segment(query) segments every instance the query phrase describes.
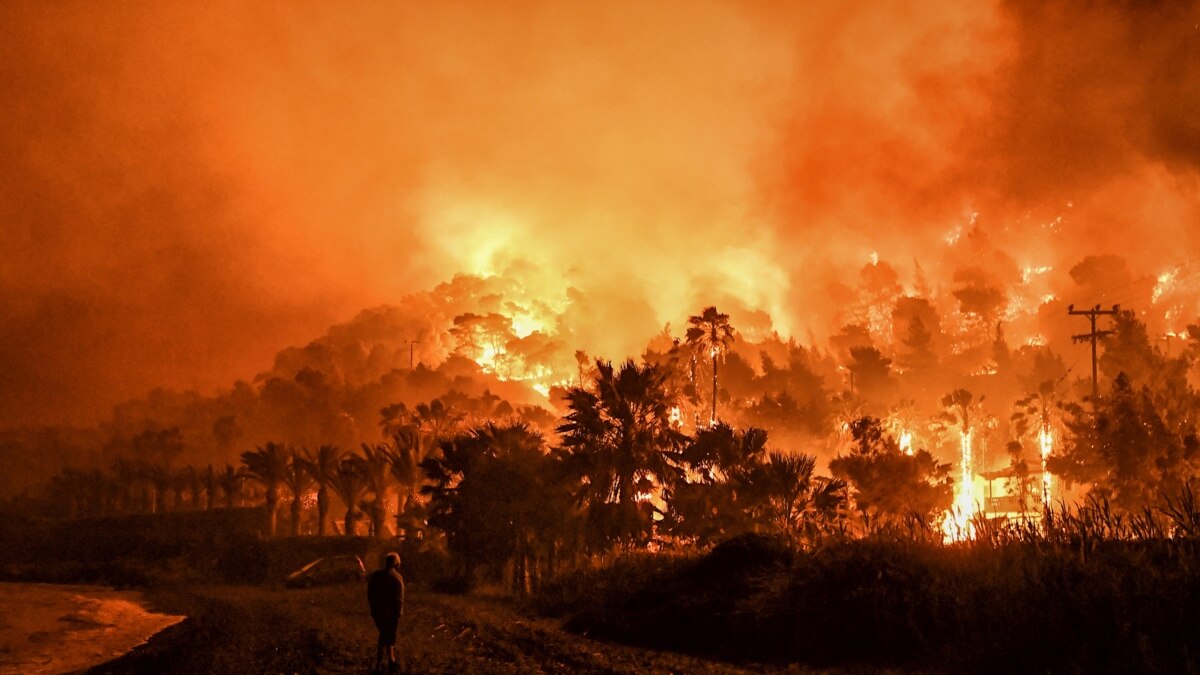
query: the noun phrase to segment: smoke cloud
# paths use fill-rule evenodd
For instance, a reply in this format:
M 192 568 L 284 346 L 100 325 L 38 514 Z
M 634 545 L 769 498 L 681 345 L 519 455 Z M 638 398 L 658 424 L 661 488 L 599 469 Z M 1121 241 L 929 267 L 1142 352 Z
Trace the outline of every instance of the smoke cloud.
M 1149 297 L 1156 276 L 1195 257 L 1200 245 L 1200 122 L 1200 10 L 1195 3 L 999 3 L 854 3 L 828 8 L 761 3 L 475 5 L 170 3 L 7 3 L 0 13 L 0 289 L 0 425 L 96 422 L 118 403 L 158 386 L 211 391 L 263 371 L 285 345 L 305 344 L 368 307 L 393 304 L 463 273 L 514 279 L 523 302 L 547 303 L 573 347 L 616 358 L 635 353 L 669 321 L 677 333 L 687 315 L 716 302 L 745 329 L 818 341 L 856 319 L 839 300 L 874 254 L 891 265 L 902 288 L 984 299 L 1033 267 L 1056 303 L 1126 302 Z M 1103 266 L 1084 287 L 1070 272 L 1086 258 L 1116 254 L 1127 262 L 1124 283 L 1105 286 Z M 1056 304 L 1053 323 L 1028 330 L 1069 332 Z

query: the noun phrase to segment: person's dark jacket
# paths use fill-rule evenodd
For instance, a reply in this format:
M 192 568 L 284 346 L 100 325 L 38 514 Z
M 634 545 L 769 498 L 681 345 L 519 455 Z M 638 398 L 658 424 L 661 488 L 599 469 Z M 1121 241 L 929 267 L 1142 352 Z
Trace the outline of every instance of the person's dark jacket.
M 403 615 L 405 590 L 403 579 L 398 570 L 394 568 L 375 570 L 369 577 L 367 589 L 368 600 L 372 617 L 377 620 L 398 618 Z

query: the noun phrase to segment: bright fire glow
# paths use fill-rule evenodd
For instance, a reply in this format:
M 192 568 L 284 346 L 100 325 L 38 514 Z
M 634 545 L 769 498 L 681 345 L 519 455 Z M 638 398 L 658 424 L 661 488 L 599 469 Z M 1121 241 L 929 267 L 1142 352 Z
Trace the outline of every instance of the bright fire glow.
M 1044 507 L 1049 507 L 1051 498 L 1052 478 L 1047 469 L 1047 461 L 1052 450 L 1053 446 L 1053 435 L 1049 428 L 1044 426 L 1039 433 L 1039 443 L 1041 455 L 1042 469 L 1042 498 Z
M 963 541 L 974 538 L 974 517 L 976 513 L 976 499 L 974 477 L 972 465 L 972 429 L 961 432 L 960 442 L 961 450 L 960 479 L 956 487 L 955 501 L 950 512 L 946 514 L 943 524 L 943 532 L 947 542 Z
M 1172 290 L 1178 276 L 1178 267 L 1162 273 L 1157 277 L 1157 282 L 1154 287 L 1152 293 L 1152 302 L 1158 303 L 1164 294 Z
M 907 430 L 901 430 L 898 443 L 900 449 L 906 456 L 913 456 L 912 441 L 912 434 Z

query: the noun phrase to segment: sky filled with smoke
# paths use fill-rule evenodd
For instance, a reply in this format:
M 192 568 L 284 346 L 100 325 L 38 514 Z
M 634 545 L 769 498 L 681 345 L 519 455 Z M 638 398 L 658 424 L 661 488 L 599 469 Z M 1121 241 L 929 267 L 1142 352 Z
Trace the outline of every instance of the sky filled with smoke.
M 758 309 L 785 335 L 818 340 L 840 327 L 837 284 L 853 284 L 873 252 L 894 266 L 903 285 L 918 284 L 915 260 L 934 287 L 961 284 L 964 255 L 993 284 L 1028 267 L 1053 267 L 1053 292 L 1081 305 L 1149 295 L 1142 279 L 1197 257 L 1200 242 L 1200 10 L 1195 3 L 841 3 L 835 8 L 802 7 L 819 3 L 551 3 L 502 8 L 487 3 L 5 3 L 0 14 L 0 373 L 0 425 L 92 422 L 154 386 L 214 390 L 267 369 L 282 348 L 306 343 L 366 307 L 389 304 L 462 274 L 507 273 L 561 308 L 576 303 L 571 332 L 588 352 L 616 357 L 639 352 L 648 337 L 714 301 L 744 323 Z M 1067 272 L 1089 254 L 1124 256 L 1128 279 L 1082 282 Z M 992 246 L 959 244 L 974 223 L 985 229 Z

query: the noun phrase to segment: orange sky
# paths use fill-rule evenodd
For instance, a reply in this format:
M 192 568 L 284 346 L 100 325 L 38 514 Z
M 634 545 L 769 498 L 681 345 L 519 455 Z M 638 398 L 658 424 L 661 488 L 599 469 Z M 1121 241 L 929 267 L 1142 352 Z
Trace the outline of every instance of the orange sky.
M 549 278 L 599 297 L 624 323 L 594 326 L 595 350 L 635 350 L 663 325 L 712 302 L 767 311 L 780 331 L 803 338 L 829 330 L 823 288 L 846 269 L 857 270 L 873 251 L 900 266 L 925 256 L 976 214 L 996 239 L 1020 240 L 1028 263 L 1069 266 L 1089 253 L 1118 253 L 1148 270 L 1196 257 L 1200 245 L 1200 11 L 1194 2 L 1110 10 L 1090 3 L 837 3 L 837 8 L 794 7 L 811 3 L 462 3 L 73 3 L 9 2 L 0 7 L 0 338 L 0 424 L 94 422 L 115 403 L 159 385 L 210 390 L 265 369 L 283 346 L 303 343 L 356 312 L 466 272 L 492 273 L 526 260 Z

